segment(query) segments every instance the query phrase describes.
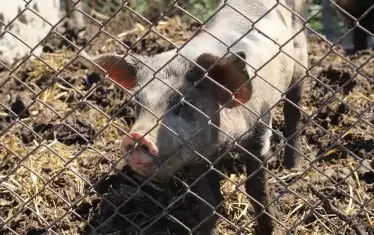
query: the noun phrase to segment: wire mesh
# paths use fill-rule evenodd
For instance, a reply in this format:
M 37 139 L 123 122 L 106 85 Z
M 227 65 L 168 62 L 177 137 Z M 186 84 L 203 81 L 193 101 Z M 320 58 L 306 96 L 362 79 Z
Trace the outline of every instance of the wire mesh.
M 8 37 L 28 48 L 27 53 L 15 62 L 0 61 L 0 233 L 6 234 L 210 234 L 213 230 L 218 234 L 373 234 L 374 121 L 373 94 L 374 50 L 370 48 L 373 35 L 374 2 L 369 0 L 354 4 L 350 1 L 308 1 L 308 14 L 298 9 L 304 1 L 281 0 L 225 1 L 202 0 L 198 1 L 98 1 L 68 0 L 61 6 L 66 10 L 57 22 L 49 22 L 42 9 L 38 9 L 32 0 L 25 2 L 14 18 L 6 19 L 0 11 L 0 41 Z M 22 31 L 14 30 L 17 22 L 32 26 L 26 15 L 31 13 L 51 29 L 35 46 L 23 39 Z M 116 57 L 99 60 L 94 57 L 106 53 L 117 53 Z M 351 49 L 343 44 L 350 34 L 352 43 Z M 291 78 L 292 74 L 296 77 L 292 84 L 278 81 Z M 298 167 L 291 167 L 297 159 L 301 161 Z M 307 47 L 303 45 L 305 32 Z M 201 57 L 202 51 L 211 53 Z M 287 159 L 292 152 L 295 159 Z

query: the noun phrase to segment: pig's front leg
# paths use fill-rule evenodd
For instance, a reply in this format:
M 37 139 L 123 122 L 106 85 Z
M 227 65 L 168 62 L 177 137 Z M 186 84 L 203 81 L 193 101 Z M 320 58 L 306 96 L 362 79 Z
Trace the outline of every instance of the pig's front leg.
M 298 107 L 294 106 L 300 106 L 301 101 L 302 85 L 295 85 L 286 95 L 287 99 L 294 103 L 292 104 L 286 100 L 283 110 L 285 119 L 284 136 L 287 140 L 287 144 L 285 146 L 284 161 L 283 165 L 288 169 L 292 168 L 296 168 L 300 166 L 301 160 L 301 155 L 297 152 L 300 151 L 301 134 L 297 131 L 300 127 L 301 112 Z
M 294 72 L 293 71 L 292 82 L 287 93 L 286 91 L 286 96 L 287 100 L 285 101 L 283 110 L 284 114 L 285 123 L 284 132 L 284 136 L 287 140 L 287 143 L 284 148 L 284 160 L 283 164 L 287 169 L 299 167 L 303 156 L 299 153 L 301 145 L 301 136 L 300 131 L 302 123 L 301 122 L 301 99 L 303 91 L 303 80 L 306 75 L 306 69 L 304 69 L 308 67 L 308 60 L 307 43 L 305 33 L 297 35 L 294 40 L 295 52 L 295 59 L 300 63 L 295 63 Z
M 198 195 L 206 201 L 209 205 L 202 201 L 198 199 L 200 208 L 199 215 L 199 222 L 197 230 L 198 234 L 203 235 L 215 235 L 215 227 L 218 217 L 214 212 L 216 211 L 219 213 L 220 210 L 215 210 L 215 207 L 221 203 L 224 199 L 221 193 L 220 188 L 220 179 L 219 175 L 215 172 L 211 171 L 203 176 L 201 176 L 202 170 L 198 169 L 197 172 L 201 172 L 196 177 L 203 177 L 199 179 L 197 185 Z
M 268 153 L 270 146 L 270 142 L 271 130 L 263 124 L 257 123 L 252 137 L 245 146 L 251 154 L 242 151 L 240 154 L 242 160 L 245 164 L 247 169 L 247 176 L 249 177 L 245 183 L 246 191 L 253 199 L 250 199 L 252 205 L 254 209 L 255 215 L 253 216 L 257 216 L 257 225 L 255 228 L 255 235 L 271 235 L 274 230 L 274 225 L 272 219 L 274 215 L 272 206 L 268 206 L 269 201 L 269 197 L 267 181 L 268 176 L 267 171 L 263 168 L 265 167 L 263 163 L 265 157 Z M 267 114 L 262 120 L 271 128 L 271 114 Z M 256 158 L 251 155 L 252 153 Z

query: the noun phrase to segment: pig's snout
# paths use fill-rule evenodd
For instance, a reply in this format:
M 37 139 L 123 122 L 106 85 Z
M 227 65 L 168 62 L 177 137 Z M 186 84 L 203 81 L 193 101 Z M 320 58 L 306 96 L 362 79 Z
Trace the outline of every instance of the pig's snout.
M 123 140 L 122 146 L 125 150 L 129 150 L 132 148 L 137 147 L 134 145 L 138 144 L 137 148 L 143 149 L 142 150 L 150 153 L 155 156 L 157 156 L 158 152 L 156 145 L 145 136 L 142 138 L 143 135 L 139 133 L 131 133 L 130 136 L 132 137 L 125 137 Z
M 131 133 L 130 135 L 131 137 L 125 136 L 122 142 L 121 149 L 124 154 L 126 154 L 126 158 L 129 164 L 133 169 L 139 173 L 144 174 L 149 171 L 152 167 L 154 162 L 152 158 L 158 156 L 158 149 L 154 143 L 146 136 L 142 137 L 143 135 L 139 133 Z

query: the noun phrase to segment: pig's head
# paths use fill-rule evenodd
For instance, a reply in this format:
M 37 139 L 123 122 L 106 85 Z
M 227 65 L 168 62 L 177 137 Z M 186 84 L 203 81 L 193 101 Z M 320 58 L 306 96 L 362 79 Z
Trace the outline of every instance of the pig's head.
M 105 54 L 97 57 L 88 59 L 103 68 L 110 78 L 134 94 L 133 99 L 138 103 L 136 111 L 136 120 L 129 134 L 123 138 L 120 149 L 128 164 L 137 172 L 143 175 L 153 174 L 157 169 L 156 179 L 165 179 L 187 164 L 196 163 L 202 159 L 200 155 L 208 158 L 214 154 L 220 146 L 218 138 L 218 130 L 214 126 L 220 126 L 220 116 L 218 111 L 222 105 L 227 109 L 235 108 L 241 103 L 245 103 L 251 98 L 251 84 L 247 82 L 249 77 L 246 70 L 245 55 L 242 51 L 222 58 L 205 52 L 196 58 L 195 63 L 200 65 L 203 69 L 179 55 L 167 63 L 175 54 L 174 50 L 150 57 L 141 57 L 142 62 L 136 60 L 129 55 L 125 57 L 114 54 Z M 98 67 L 86 60 L 84 64 L 98 71 Z M 208 76 L 202 79 L 206 73 L 204 69 L 208 70 Z M 157 71 L 156 75 L 149 67 Z

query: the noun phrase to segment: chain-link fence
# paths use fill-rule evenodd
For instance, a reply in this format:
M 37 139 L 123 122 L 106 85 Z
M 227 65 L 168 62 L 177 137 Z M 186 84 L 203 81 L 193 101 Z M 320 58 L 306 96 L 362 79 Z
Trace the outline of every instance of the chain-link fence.
M 370 48 L 370 38 L 374 31 L 374 1 L 334 1 L 310 1 L 306 9 L 301 1 L 231 0 L 147 1 L 71 1 L 55 7 L 68 9 L 61 17 L 32 1 L 19 1 L 21 7 L 11 8 L 15 16 L 6 18 L 4 11 L 0 13 L 0 49 L 7 47 L 7 54 L 0 50 L 0 177 L 0 234 L 214 234 L 365 234 L 373 234 L 374 216 L 374 158 L 374 107 L 374 50 Z M 343 47 L 340 42 L 349 33 L 353 33 L 353 51 Z M 340 35 L 330 42 L 321 34 L 339 30 Z M 345 27 L 341 27 L 333 14 L 335 10 L 344 16 Z M 43 26 L 39 29 L 31 27 L 38 19 Z M 34 33 L 33 40 L 23 39 Z M 19 50 L 17 42 L 27 50 Z M 18 24 L 27 25 L 18 29 Z

